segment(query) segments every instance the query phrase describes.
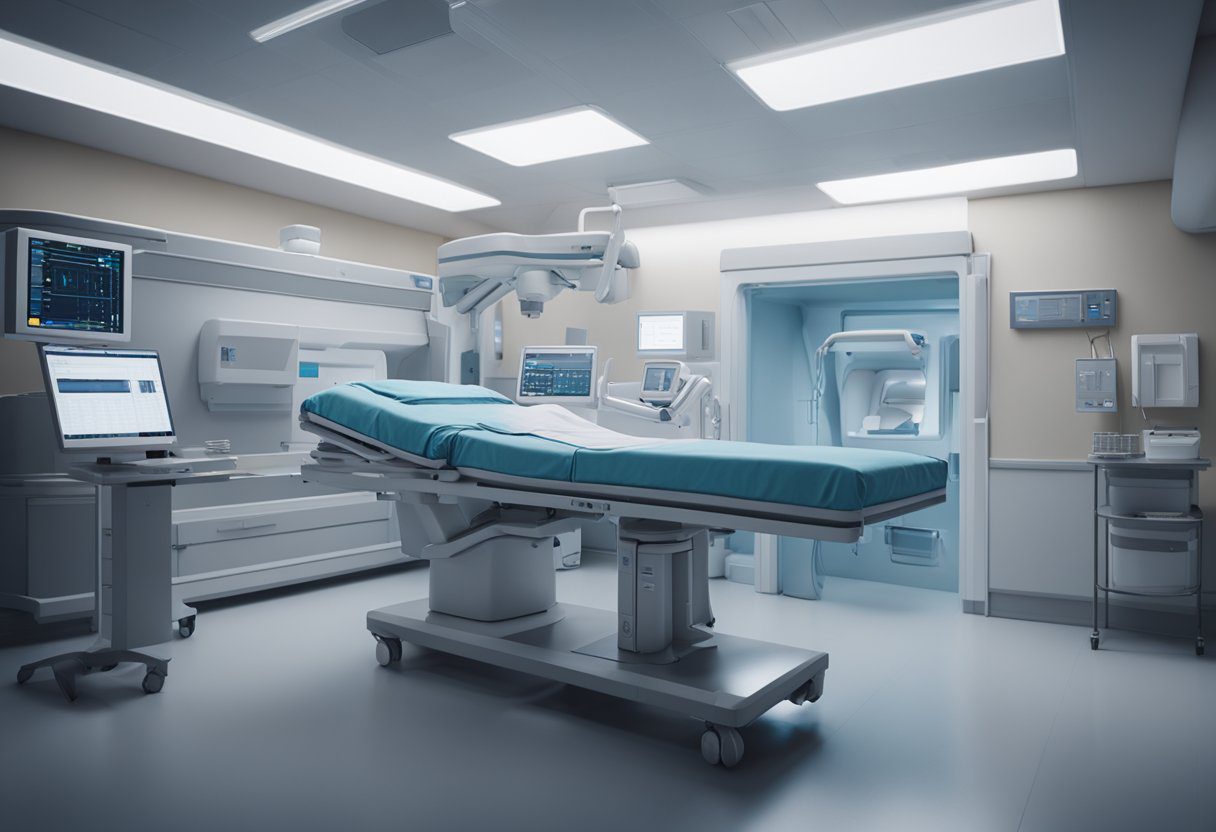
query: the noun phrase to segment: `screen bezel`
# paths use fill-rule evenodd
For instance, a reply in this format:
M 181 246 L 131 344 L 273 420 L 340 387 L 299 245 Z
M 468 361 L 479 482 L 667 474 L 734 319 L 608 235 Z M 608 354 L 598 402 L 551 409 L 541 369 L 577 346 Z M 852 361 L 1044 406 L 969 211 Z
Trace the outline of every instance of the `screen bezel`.
M 641 398 L 646 401 L 665 403 L 669 403 L 675 399 L 682 386 L 682 382 L 687 371 L 687 367 L 682 361 L 668 360 L 645 361 L 643 368 L 640 392 Z M 671 388 L 665 391 L 646 387 L 646 376 L 652 367 L 674 369 Z
M 7 313 L 13 322 L 10 337 L 40 342 L 67 342 L 89 344 L 129 343 L 131 339 L 132 283 L 132 269 L 133 247 L 127 244 L 18 227 L 9 239 L 10 243 L 15 242 L 15 251 L 11 261 L 15 264 L 10 278 L 13 282 L 13 308 Z M 44 239 L 118 251 L 123 254 L 122 290 L 123 328 L 121 332 L 101 332 L 35 327 L 28 326 L 29 279 L 29 248 L 31 239 Z
M 542 345 L 538 346 L 525 346 L 521 348 L 515 400 L 520 405 L 555 404 L 577 406 L 594 406 L 598 400 L 597 391 L 599 362 L 598 364 L 598 346 Z M 524 362 L 529 353 L 544 353 L 555 352 L 589 354 L 592 358 L 591 365 L 590 394 L 586 396 L 522 396 L 522 389 L 524 374 Z
M 177 446 L 176 427 L 167 388 L 165 384 L 163 368 L 158 351 L 151 349 L 124 349 L 98 348 L 53 344 L 42 344 L 39 348 L 39 357 L 46 391 L 50 404 L 56 439 L 61 450 L 66 453 L 93 452 L 103 451 L 112 453 L 169 450 Z M 148 437 L 97 438 L 66 440 L 59 417 L 58 394 L 49 370 L 48 352 L 55 353 L 69 352 L 93 354 L 106 354 L 155 356 L 172 434 L 168 436 Z
M 687 312 L 683 311 L 664 312 L 660 311 L 651 311 L 636 313 L 635 336 L 635 344 L 636 352 L 639 356 L 672 357 L 682 357 L 688 355 L 688 345 L 689 337 Z M 682 326 L 682 337 L 683 347 L 679 349 L 649 349 L 641 347 L 641 324 L 643 318 L 652 318 L 655 317 L 680 317 Z

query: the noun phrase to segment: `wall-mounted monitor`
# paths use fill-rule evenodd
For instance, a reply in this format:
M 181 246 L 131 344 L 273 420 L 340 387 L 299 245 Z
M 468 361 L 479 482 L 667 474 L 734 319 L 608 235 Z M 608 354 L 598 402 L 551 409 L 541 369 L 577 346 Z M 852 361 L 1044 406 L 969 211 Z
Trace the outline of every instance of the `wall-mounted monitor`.
M 131 338 L 132 249 L 130 245 L 16 227 L 5 232 L 3 265 L 4 305 L 3 325 L 5 337 L 52 343 L 75 342 L 94 344 L 126 343 Z
M 637 353 L 640 357 L 670 357 L 691 360 L 711 360 L 714 354 L 714 315 L 710 312 L 680 311 L 676 312 L 638 312 L 636 337 Z
M 46 388 L 51 401 L 58 441 L 63 451 L 124 452 L 168 449 L 177 442 L 158 353 L 151 350 L 102 349 L 43 345 L 40 354 Z
M 545 403 L 590 406 L 595 404 L 595 378 L 597 370 L 597 346 L 524 346 L 522 351 L 516 400 L 522 404 L 538 404 Z

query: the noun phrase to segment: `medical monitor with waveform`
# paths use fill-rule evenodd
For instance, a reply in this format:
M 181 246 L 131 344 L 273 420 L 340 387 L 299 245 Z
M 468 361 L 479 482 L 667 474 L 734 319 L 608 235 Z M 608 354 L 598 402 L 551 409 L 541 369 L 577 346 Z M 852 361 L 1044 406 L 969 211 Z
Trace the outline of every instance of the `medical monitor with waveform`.
M 93 344 L 121 343 L 130 341 L 132 252 L 130 245 L 27 229 L 10 229 L 4 236 L 4 330 L 7 337 L 46 342 L 85 342 Z
M 597 366 L 597 346 L 527 346 L 522 349 L 519 380 L 516 399 L 523 404 L 553 403 L 571 405 L 593 405 L 595 401 L 595 377 Z
M 175 445 L 176 437 L 158 354 L 150 350 L 99 349 L 43 345 L 40 354 L 46 388 L 51 401 L 58 441 L 63 451 L 94 451 L 103 452 L 163 450 Z

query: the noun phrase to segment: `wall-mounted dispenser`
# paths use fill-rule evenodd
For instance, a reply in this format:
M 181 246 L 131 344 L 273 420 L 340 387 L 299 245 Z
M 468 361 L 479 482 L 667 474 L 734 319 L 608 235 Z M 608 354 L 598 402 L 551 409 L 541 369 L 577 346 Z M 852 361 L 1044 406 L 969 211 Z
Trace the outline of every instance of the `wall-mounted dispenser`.
M 1132 406 L 1144 408 L 1179 407 L 1198 407 L 1199 398 L 1198 336 L 1194 333 L 1132 335 Z
M 205 322 L 199 334 L 198 369 L 201 396 L 210 411 L 289 411 L 293 404 L 293 387 L 298 375 L 299 328 L 291 325 L 223 319 L 212 319 Z

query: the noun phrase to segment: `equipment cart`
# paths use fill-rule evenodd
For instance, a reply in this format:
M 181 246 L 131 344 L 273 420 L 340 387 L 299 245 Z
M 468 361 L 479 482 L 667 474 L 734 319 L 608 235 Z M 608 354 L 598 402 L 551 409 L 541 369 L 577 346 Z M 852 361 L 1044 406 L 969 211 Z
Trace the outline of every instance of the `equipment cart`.
M 1203 514 L 1198 505 L 1198 475 L 1212 465 L 1209 459 L 1151 459 L 1131 457 L 1115 458 L 1091 455 L 1088 460 L 1094 469 L 1093 626 L 1090 641 L 1093 651 L 1099 648 L 1099 592 L 1103 597 L 1103 628 L 1109 628 L 1109 600 L 1111 594 L 1145 598 L 1196 597 L 1195 654 L 1203 656 L 1205 647 L 1202 623 L 1202 582 Z

